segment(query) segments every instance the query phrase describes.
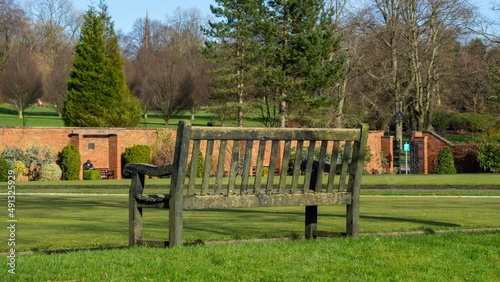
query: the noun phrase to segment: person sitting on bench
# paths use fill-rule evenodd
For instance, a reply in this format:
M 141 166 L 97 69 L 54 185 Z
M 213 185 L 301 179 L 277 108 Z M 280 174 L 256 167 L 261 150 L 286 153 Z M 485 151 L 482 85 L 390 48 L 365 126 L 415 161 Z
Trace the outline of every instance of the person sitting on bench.
M 87 160 L 86 163 L 83 164 L 83 170 L 93 170 L 94 168 L 90 160 Z

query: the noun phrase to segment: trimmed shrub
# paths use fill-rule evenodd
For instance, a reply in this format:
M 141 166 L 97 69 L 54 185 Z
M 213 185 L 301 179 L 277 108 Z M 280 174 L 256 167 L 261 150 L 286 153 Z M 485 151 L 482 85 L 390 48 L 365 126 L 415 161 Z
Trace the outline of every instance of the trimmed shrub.
M 126 163 L 150 163 L 151 157 L 151 149 L 149 146 L 145 145 L 135 145 L 132 147 L 125 148 L 124 158 Z
M 478 160 L 481 167 L 488 171 L 493 172 L 500 172 L 500 143 L 486 143 L 479 146 L 478 153 Z
M 78 149 L 75 145 L 70 144 L 63 148 L 61 155 L 61 163 L 64 179 L 69 180 L 78 180 L 79 176 L 81 165 L 82 167 L 81 158 Z
M 100 178 L 101 171 L 99 170 L 84 170 L 83 173 L 83 179 L 86 180 L 99 180 Z
M 50 148 L 43 148 L 32 146 L 23 150 L 16 147 L 3 150 L 2 156 L 11 166 L 15 165 L 16 161 L 21 161 L 28 170 L 26 173 L 18 174 L 18 176 L 27 175 L 30 180 L 37 180 L 40 176 L 40 170 L 42 165 L 55 162 L 58 158 L 53 156 Z
M 442 148 L 441 149 L 438 156 L 438 163 L 436 171 L 439 174 L 456 174 L 457 172 L 456 167 L 455 169 L 453 154 L 450 148 L 451 147 L 446 146 Z
M 12 167 L 11 166 L 8 162 L 8 161 L 3 158 L 0 158 L 0 182 L 4 182 L 8 181 L 8 175 L 9 169 L 10 171 Z
M 46 164 L 42 166 L 40 174 L 41 174 L 41 180 L 53 181 L 54 180 L 61 180 L 62 174 L 62 170 L 57 164 L 53 163 L 51 164 Z
M 13 169 L 16 174 L 17 180 L 19 180 L 23 175 L 27 175 L 29 171 L 25 164 L 21 161 L 15 161 L 15 162 L 12 169 Z
M 204 166 L 204 162 L 203 155 L 200 150 L 198 155 L 197 162 L 196 177 L 201 177 L 203 176 Z M 192 160 L 191 160 L 188 166 L 187 175 L 189 178 L 191 170 Z

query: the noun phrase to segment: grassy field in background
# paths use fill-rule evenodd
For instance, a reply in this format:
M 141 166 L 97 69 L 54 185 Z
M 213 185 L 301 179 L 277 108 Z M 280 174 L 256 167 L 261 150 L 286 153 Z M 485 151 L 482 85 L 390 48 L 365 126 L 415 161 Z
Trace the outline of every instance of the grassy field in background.
M 23 127 L 23 121 L 26 127 L 64 127 L 64 123 L 54 107 L 52 106 L 39 107 L 34 104 L 25 110 L 25 117 L 24 121 L 18 117 L 18 113 L 14 106 L 10 104 L 0 104 L 0 126 Z M 179 121 L 182 120 L 190 120 L 193 125 L 204 126 L 209 122 L 214 122 L 217 124 L 213 114 L 208 113 L 204 111 L 200 111 L 195 115 L 195 119 L 191 120 L 191 114 L 188 112 L 178 116 L 174 116 L 166 125 L 161 116 L 154 112 L 148 114 L 148 119 L 142 119 L 139 128 L 176 128 Z M 245 119 L 245 126 L 262 126 L 261 122 L 251 119 Z M 227 122 L 227 126 L 237 126 L 237 121 Z
M 460 174 L 448 175 L 432 174 L 426 175 L 420 174 L 366 175 L 362 176 L 362 188 L 388 188 L 395 189 L 416 188 L 420 187 L 425 188 L 464 188 L 469 190 L 479 188 L 496 188 L 500 189 L 500 174 L 496 173 L 488 173 L 486 174 Z M 54 189 L 55 192 L 61 189 L 67 189 L 71 190 L 78 189 L 96 189 L 99 191 L 109 188 L 120 188 L 127 189 L 130 184 L 130 179 L 124 179 L 116 180 L 111 179 L 107 180 L 83 180 L 61 181 L 31 181 L 17 182 L 16 187 L 22 191 L 35 192 L 39 190 Z M 167 187 L 170 183 L 170 178 L 155 178 L 146 180 L 146 187 Z M 0 182 L 0 191 L 6 187 L 6 182 Z M 279 181 L 279 177 L 276 177 L 275 182 Z M 322 179 L 326 183 L 327 179 Z M 290 177 L 287 181 L 291 181 Z

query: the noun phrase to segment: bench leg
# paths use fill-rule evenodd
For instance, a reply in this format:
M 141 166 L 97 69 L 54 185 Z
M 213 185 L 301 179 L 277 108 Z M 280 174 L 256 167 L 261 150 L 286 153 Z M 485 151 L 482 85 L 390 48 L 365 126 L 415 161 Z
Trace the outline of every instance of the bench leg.
M 131 188 L 129 192 L 129 246 L 133 246 L 137 245 L 138 240 L 142 240 L 142 208 L 137 208 L 137 201 L 135 197 L 135 191 L 142 191 L 144 184 L 144 176 L 137 173 L 132 175 L 132 181 Z
M 317 225 L 318 207 L 316 206 L 305 206 L 305 238 L 308 239 L 312 239 L 317 237 L 313 234 L 317 229 Z

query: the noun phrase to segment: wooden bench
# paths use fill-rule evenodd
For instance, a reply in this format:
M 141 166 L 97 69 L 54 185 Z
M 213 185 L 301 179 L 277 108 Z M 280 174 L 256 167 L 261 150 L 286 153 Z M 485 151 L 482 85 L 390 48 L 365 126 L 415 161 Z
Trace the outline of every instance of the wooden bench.
M 107 179 L 114 178 L 114 172 L 113 170 L 109 170 L 109 168 L 95 168 L 95 170 L 100 170 L 100 178 L 103 179 Z
M 123 174 L 131 176 L 131 185 L 129 195 L 129 245 L 179 246 L 183 244 L 183 210 L 289 206 L 305 206 L 305 238 L 346 235 L 357 236 L 359 231 L 359 193 L 361 178 L 363 173 L 368 129 L 367 124 L 351 129 L 242 128 L 230 127 L 193 127 L 188 122 L 181 121 L 178 126 L 173 164 L 159 167 L 147 164 L 126 164 Z M 169 208 L 169 241 L 148 241 L 142 239 L 142 208 Z M 346 205 L 346 232 L 329 232 L 317 230 L 317 205 L 339 205 Z M 152 195 L 145 194 L 145 175 L 156 176 L 171 176 L 169 193 Z M 198 159 L 201 154 L 204 166 L 202 177 L 196 177 Z M 263 167 L 268 167 L 268 171 L 279 171 L 279 176 L 272 173 L 263 176 Z M 336 165 L 329 165 L 328 159 L 336 161 Z

